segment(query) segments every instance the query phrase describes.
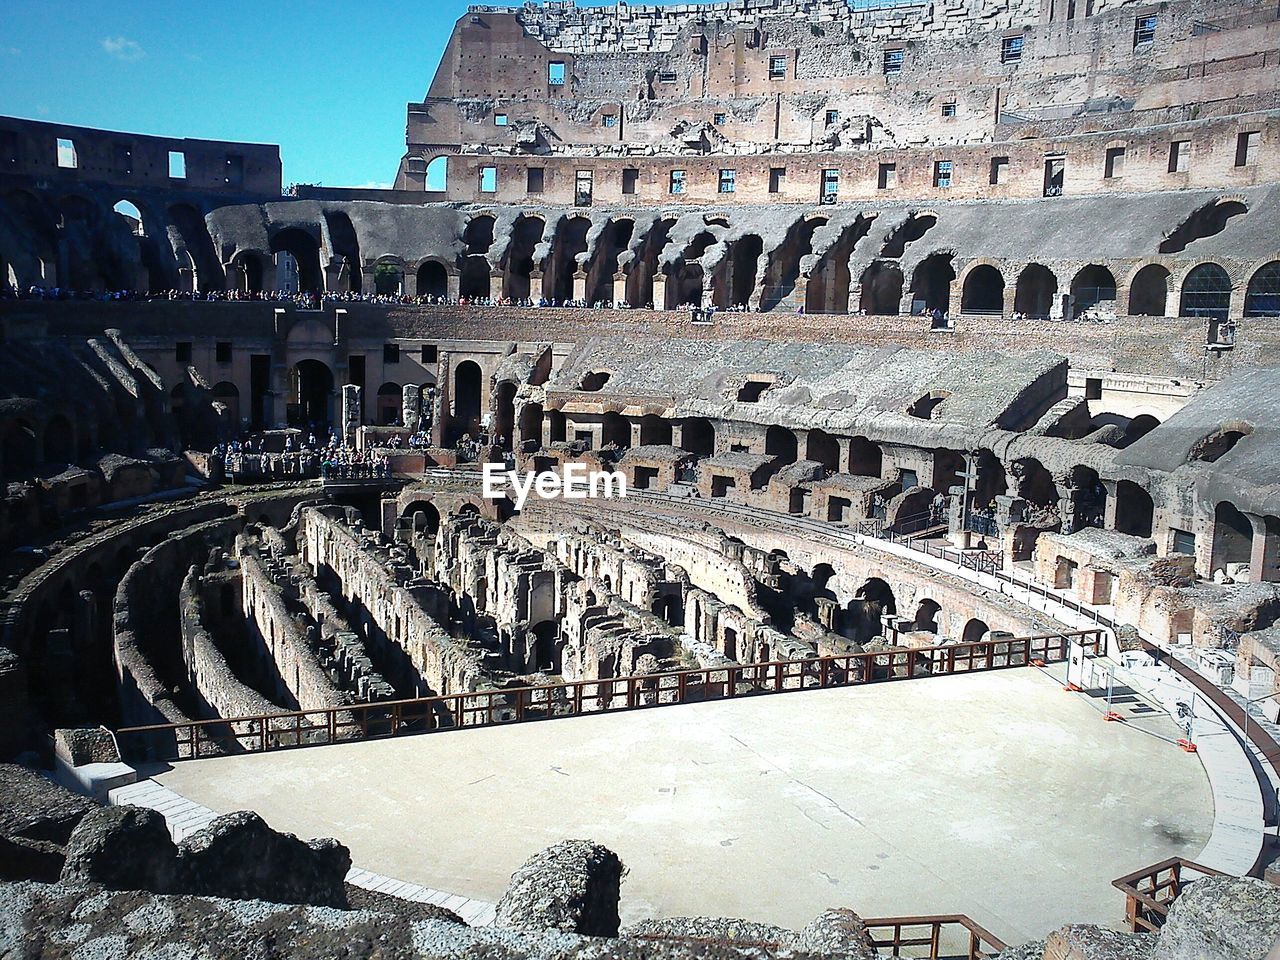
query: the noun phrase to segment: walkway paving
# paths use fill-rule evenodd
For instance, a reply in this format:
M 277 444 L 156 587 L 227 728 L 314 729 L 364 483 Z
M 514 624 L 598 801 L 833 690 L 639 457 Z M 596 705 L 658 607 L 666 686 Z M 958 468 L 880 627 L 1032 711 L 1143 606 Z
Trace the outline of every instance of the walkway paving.
M 108 796 L 111 805 L 131 805 L 154 809 L 164 816 L 171 835 L 176 842 L 204 827 L 218 815 L 214 810 L 193 801 L 151 779 L 145 779 L 110 790 Z M 439 905 L 456 913 L 471 926 L 487 926 L 493 923 L 496 910 L 494 903 L 443 892 L 418 884 L 403 881 L 354 866 L 344 879 L 352 885 L 402 899 Z

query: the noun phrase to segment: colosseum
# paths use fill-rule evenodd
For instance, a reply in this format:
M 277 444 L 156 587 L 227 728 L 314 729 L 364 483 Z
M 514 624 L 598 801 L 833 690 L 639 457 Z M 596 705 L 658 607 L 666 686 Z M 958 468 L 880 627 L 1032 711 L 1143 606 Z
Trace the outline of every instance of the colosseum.
M 422 98 L 406 104 L 404 155 L 384 160 L 390 188 L 283 185 L 281 147 L 0 119 L 0 904 L 0 957 L 389 958 L 831 960 L 1260 960 L 1280 954 L 1280 7 L 1272 0 L 749 0 L 649 6 L 548 1 L 465 9 Z

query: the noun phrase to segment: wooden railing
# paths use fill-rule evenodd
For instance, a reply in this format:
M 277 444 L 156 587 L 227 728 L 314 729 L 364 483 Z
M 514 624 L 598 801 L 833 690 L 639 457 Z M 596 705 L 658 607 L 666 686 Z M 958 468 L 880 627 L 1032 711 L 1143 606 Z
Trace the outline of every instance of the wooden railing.
M 922 960 L 979 960 L 995 956 L 1007 949 L 1007 945 L 967 916 L 949 915 L 868 919 L 864 921 L 880 956 L 915 958 Z
M 1171 858 L 1113 881 L 1113 885 L 1127 896 L 1126 917 L 1129 928 L 1136 933 L 1157 932 L 1167 919 L 1170 906 L 1180 893 L 1185 883 L 1201 877 L 1224 876 L 1223 872 L 1180 858 Z
M 1012 668 L 1067 659 L 1073 642 L 1097 653 L 1104 641 L 1101 630 L 1089 630 L 959 643 L 916 649 L 897 648 L 892 650 L 686 670 L 602 680 L 574 681 L 263 715 L 128 727 L 116 731 L 123 754 L 134 760 L 174 760 L 326 744 L 676 704 L 728 699 L 737 697 Z
M 964 914 L 863 919 L 864 924 L 880 956 L 910 958 L 914 960 L 984 960 L 995 956 L 1008 948 L 1005 943 Z M 753 938 L 706 937 L 673 933 L 640 933 L 636 939 L 710 946 L 763 949 L 773 951 L 786 946 L 778 941 Z

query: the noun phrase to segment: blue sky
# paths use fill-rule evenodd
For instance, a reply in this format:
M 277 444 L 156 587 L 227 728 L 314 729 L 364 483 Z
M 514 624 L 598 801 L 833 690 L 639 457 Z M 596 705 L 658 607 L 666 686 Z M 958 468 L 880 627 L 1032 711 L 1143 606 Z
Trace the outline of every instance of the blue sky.
M 324 0 L 287 3 L 228 0 L 217 3 L 163 3 L 156 0 L 108 0 L 95 3 L 58 0 L 4 0 L 0 22 L 0 114 L 148 134 L 280 143 L 286 181 L 331 185 L 389 185 L 404 149 L 405 103 L 424 97 L 454 21 L 466 11 L 466 0 L 432 0 L 382 5 Z

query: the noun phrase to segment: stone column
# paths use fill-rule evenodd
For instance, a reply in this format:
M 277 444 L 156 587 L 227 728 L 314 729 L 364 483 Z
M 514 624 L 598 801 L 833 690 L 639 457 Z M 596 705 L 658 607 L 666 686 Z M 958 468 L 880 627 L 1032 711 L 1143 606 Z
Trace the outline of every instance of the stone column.
M 535 270 L 530 273 L 529 298 L 536 303 L 543 295 L 543 275 L 541 271 Z
M 420 385 L 409 383 L 402 386 L 402 423 L 411 434 L 418 431 L 420 420 L 420 412 L 421 390 Z
M 356 433 L 361 423 L 361 404 L 360 400 L 361 390 L 359 386 L 352 384 L 347 384 L 342 387 L 342 440 L 345 445 L 355 447 Z
M 587 277 L 580 269 L 573 274 L 573 299 L 578 300 L 586 300 L 586 285 Z
M 362 274 L 362 293 L 366 295 L 374 295 L 376 291 L 375 276 L 376 264 L 370 262 L 366 262 Z
M 615 304 L 627 304 L 626 283 L 627 278 L 625 274 L 618 273 L 614 275 L 613 282 L 613 300 Z
M 664 310 L 666 307 L 666 290 L 667 276 L 660 274 L 656 274 L 653 279 L 652 294 L 652 301 L 656 310 Z
M 1106 492 L 1106 500 L 1103 521 L 1103 528 L 1109 530 L 1116 530 L 1117 506 L 1117 497 L 1118 481 L 1102 479 L 1101 482 Z
M 1250 582 L 1280 582 L 1280 519 L 1252 514 L 1246 514 L 1253 528 L 1253 535 L 1250 559 Z

